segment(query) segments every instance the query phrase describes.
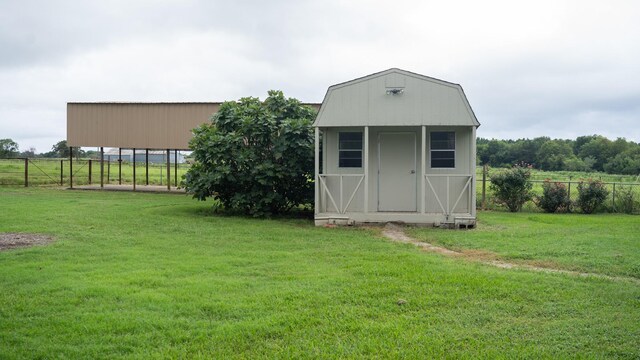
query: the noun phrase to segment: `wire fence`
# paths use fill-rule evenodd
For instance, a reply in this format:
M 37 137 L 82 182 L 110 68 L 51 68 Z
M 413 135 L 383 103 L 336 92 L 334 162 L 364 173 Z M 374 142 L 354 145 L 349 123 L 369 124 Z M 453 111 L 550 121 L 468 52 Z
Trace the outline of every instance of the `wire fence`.
M 533 187 L 534 199 L 524 205 L 523 210 L 538 211 L 536 203 L 538 197 L 543 194 L 543 184 L 547 181 L 561 183 L 566 186 L 571 204 L 569 211 L 575 210 L 578 197 L 578 185 L 582 182 L 593 180 L 601 181 L 610 193 L 604 203 L 603 210 L 607 212 L 640 214 L 640 177 L 625 175 L 594 173 L 568 172 L 546 172 L 532 169 L 531 180 Z M 478 167 L 476 172 L 477 190 L 477 209 L 497 209 L 501 207 L 496 200 L 491 187 L 491 176 L 507 170 L 502 168 Z
M 73 179 L 73 186 L 101 184 L 101 173 L 103 184 L 113 184 L 132 185 L 135 171 L 136 185 L 166 185 L 169 180 L 174 188 L 179 186 L 183 176 L 191 165 L 187 163 L 170 163 L 168 180 L 166 163 L 154 163 L 136 162 L 134 172 L 134 164 L 128 161 L 106 160 L 101 164 L 100 160 L 90 159 L 75 159 L 71 162 L 67 159 L 17 158 L 0 158 L 0 186 L 59 186 L 70 187 Z M 617 175 L 598 173 L 566 172 L 548 172 L 532 170 L 533 192 L 538 196 L 542 195 L 542 186 L 545 180 L 563 183 L 567 186 L 570 199 L 574 204 L 578 196 L 577 186 L 580 182 L 592 179 L 603 181 L 609 191 L 609 196 L 605 203 L 605 211 L 640 213 L 640 176 Z M 476 171 L 477 189 L 477 209 L 496 209 L 500 207 L 491 190 L 491 176 L 506 170 L 501 168 L 478 167 Z M 524 210 L 537 210 L 535 200 L 525 204 Z M 72 170 L 73 176 L 69 177 Z
M 101 173 L 103 184 L 112 184 L 133 185 L 134 164 L 128 161 L 106 160 L 101 164 L 100 160 L 88 159 L 76 159 L 72 160 L 66 159 L 15 158 L 9 159 L 0 159 L 0 186 L 61 186 L 92 185 L 101 183 Z M 166 185 L 169 180 L 172 186 L 178 186 L 190 165 L 186 163 L 170 163 L 169 172 L 169 178 L 167 178 L 167 163 L 153 163 L 135 162 L 135 173 L 136 185 Z

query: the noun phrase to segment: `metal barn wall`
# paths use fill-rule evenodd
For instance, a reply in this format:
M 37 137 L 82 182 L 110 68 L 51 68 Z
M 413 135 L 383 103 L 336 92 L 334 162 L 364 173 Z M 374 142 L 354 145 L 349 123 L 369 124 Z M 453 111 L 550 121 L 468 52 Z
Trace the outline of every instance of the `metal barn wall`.
M 202 124 L 209 121 L 212 115 L 218 111 L 220 104 L 216 102 L 206 103 L 67 103 L 67 141 L 69 146 L 100 147 L 151 149 L 170 149 L 187 150 L 189 141 L 192 137 L 192 130 Z M 309 103 L 303 104 L 318 110 L 321 104 Z
M 132 148 L 151 149 L 188 149 L 188 143 L 192 136 L 192 129 L 206 122 L 219 109 L 219 103 L 67 103 L 67 139 L 69 146 Z
M 319 127 L 370 126 L 392 126 L 396 125 L 411 126 L 425 125 L 430 126 L 475 126 L 479 125 L 460 85 L 450 83 L 397 69 L 392 69 L 383 72 L 330 87 L 324 100 L 322 108 L 314 125 Z M 387 90 L 395 88 L 404 90 L 401 94 L 395 95 L 388 94 Z

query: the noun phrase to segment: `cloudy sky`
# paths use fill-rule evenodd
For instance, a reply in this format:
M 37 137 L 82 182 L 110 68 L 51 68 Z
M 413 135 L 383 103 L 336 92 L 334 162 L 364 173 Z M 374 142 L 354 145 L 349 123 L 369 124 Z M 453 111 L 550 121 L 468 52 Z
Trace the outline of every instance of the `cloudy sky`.
M 640 141 L 640 1 L 585 1 L 454 1 L 340 1 L 144 0 L 64 1 L 0 0 L 0 138 L 11 138 L 18 142 L 22 151 L 34 146 L 39 153 L 49 151 L 54 143 L 66 137 L 66 102 L 84 101 L 224 101 L 246 96 L 264 97 L 268 89 L 278 89 L 305 102 L 321 102 L 329 85 L 395 67 L 461 84 L 481 124 L 478 136 L 493 138 L 516 138 L 542 136 L 569 138 L 594 133 Z

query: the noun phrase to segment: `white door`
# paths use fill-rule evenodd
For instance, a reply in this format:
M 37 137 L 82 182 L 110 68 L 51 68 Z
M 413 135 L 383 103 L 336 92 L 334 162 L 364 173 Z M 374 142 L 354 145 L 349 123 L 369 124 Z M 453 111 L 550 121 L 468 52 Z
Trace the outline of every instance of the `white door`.
M 398 211 L 413 212 L 417 211 L 416 186 L 416 134 L 408 132 L 395 132 L 391 133 L 380 133 L 378 137 L 378 211 Z

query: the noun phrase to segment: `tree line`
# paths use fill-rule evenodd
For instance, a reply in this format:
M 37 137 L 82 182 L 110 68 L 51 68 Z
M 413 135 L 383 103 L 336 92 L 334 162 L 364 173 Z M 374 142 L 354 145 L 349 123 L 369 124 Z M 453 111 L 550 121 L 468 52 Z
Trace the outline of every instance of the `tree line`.
M 32 147 L 27 150 L 20 151 L 19 145 L 13 140 L 9 138 L 4 139 L 0 139 L 0 158 L 69 158 L 71 151 L 66 140 L 62 140 L 53 145 L 51 151 L 41 153 L 37 153 L 35 148 Z M 76 147 L 77 148 L 73 148 L 73 156 L 76 158 L 98 158 L 99 155 L 97 151 L 90 150 L 86 151 Z
M 621 138 L 612 140 L 600 135 L 578 136 L 575 140 L 565 139 L 552 139 L 548 137 L 539 137 L 531 139 L 505 140 L 477 138 L 477 162 L 481 165 L 487 164 L 496 167 L 510 167 L 516 165 L 527 165 L 537 169 L 552 171 L 598 171 L 616 174 L 623 174 L 636 175 L 640 174 L 640 144 Z

